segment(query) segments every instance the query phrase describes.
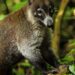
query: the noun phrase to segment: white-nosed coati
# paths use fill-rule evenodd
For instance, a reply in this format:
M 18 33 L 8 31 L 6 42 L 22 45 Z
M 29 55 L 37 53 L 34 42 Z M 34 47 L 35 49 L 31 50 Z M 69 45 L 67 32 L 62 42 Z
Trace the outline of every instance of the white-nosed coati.
M 29 0 L 29 4 L 27 6 L 12 14 L 11 14 L 2 21 L 0 23 L 0 75 L 1 75 L 2 70 L 3 71 L 2 75 L 3 75 L 4 72 L 4 75 L 9 75 L 5 73 L 10 71 L 9 70 L 13 65 L 14 64 L 19 61 L 23 58 L 25 57 L 26 58 L 34 65 L 41 70 L 42 70 L 43 73 L 46 73 L 47 69 L 46 66 L 46 62 L 55 67 L 56 67 L 60 64 L 59 63 L 55 56 L 50 48 L 50 41 L 49 37 L 50 39 L 48 32 L 48 27 L 52 27 L 53 21 L 52 17 L 53 9 L 53 4 L 52 0 Z

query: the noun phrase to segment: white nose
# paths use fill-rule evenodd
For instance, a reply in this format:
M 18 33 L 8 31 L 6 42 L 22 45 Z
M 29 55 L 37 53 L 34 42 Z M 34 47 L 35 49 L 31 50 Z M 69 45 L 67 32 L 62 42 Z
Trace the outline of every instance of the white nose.
M 43 19 L 43 24 L 44 22 L 45 26 L 51 27 L 52 23 L 53 25 L 53 21 L 52 17 L 48 16 L 46 16 L 44 20 Z

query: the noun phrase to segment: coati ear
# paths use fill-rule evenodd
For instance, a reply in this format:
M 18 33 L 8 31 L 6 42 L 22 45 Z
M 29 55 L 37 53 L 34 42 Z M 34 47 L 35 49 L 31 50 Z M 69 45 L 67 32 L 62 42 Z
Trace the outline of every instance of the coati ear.
M 29 5 L 30 5 L 36 0 L 28 0 Z

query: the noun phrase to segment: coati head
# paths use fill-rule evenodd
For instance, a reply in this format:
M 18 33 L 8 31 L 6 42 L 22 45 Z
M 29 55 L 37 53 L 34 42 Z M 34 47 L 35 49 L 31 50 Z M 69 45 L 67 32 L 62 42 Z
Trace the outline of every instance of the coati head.
M 53 18 L 52 18 L 54 10 L 54 4 L 52 0 L 29 0 L 29 11 L 27 12 L 28 14 L 28 20 L 31 21 L 32 25 L 33 24 L 36 22 L 42 23 L 40 24 L 48 27 L 52 27 L 53 25 Z

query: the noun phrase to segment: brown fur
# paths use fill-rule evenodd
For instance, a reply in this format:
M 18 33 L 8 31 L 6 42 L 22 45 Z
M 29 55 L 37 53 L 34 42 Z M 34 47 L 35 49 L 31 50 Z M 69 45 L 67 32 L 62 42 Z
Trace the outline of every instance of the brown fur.
M 16 43 L 16 38 L 17 40 L 16 35 L 15 31 L 16 33 L 17 31 L 15 30 L 17 30 L 22 22 L 24 22 L 25 18 L 24 13 L 26 10 L 22 10 L 27 8 L 25 7 L 24 7 L 24 8 L 16 12 L 11 14 L 4 19 L 4 20 L 0 22 L 0 75 L 8 75 L 10 71 L 11 67 L 12 65 L 13 67 L 13 63 L 14 64 L 21 60 L 23 57 L 20 52 L 19 53 Z
M 22 60 L 24 54 L 21 53 L 24 52 L 20 50 L 25 46 L 23 45 L 27 46 L 25 45 L 30 46 L 25 48 L 24 48 L 26 51 L 30 53 L 29 55 L 32 53 L 32 55 L 34 51 L 35 52 L 34 55 L 34 57 L 33 56 L 33 55 L 30 57 L 27 57 L 28 55 L 27 53 L 26 57 L 27 58 L 31 61 L 29 62 L 33 62 L 33 64 L 37 67 L 41 67 L 40 69 L 46 70 L 43 68 L 45 67 L 45 63 L 43 57 L 48 61 L 52 63 L 51 64 L 52 66 L 55 62 L 53 64 L 52 60 L 53 61 L 53 57 L 54 58 L 56 62 L 56 60 L 54 56 L 55 55 L 50 54 L 52 55 L 50 57 L 49 51 L 49 49 L 47 53 L 47 48 L 48 50 L 50 45 L 49 41 L 48 28 L 42 25 L 35 21 L 37 20 L 33 17 L 33 16 L 32 12 L 33 12 L 33 10 L 35 10 L 37 6 L 42 6 L 43 4 L 48 5 L 49 1 L 48 3 L 48 0 L 34 0 L 33 4 L 31 6 L 27 5 L 27 6 L 14 13 L 13 13 L 8 16 L 2 21 L 0 23 L 0 73 L 1 71 L 0 75 L 4 75 L 8 75 L 9 70 L 13 65 L 14 64 L 21 60 Z M 30 48 L 35 49 L 31 51 L 30 49 L 29 49 L 30 51 L 30 52 L 27 50 L 25 49 L 30 47 Z M 28 14 L 30 10 L 32 10 L 31 14 Z M 2 73 L 2 71 L 3 71 L 8 73 L 2 74 Z M 48 57 L 48 59 L 50 58 L 51 60 L 47 60 Z M 35 24 L 32 23 L 35 22 Z M 37 48 L 39 47 L 40 49 Z M 34 58 L 30 58 L 32 57 Z M 40 45 L 42 46 L 39 46 Z M 36 58 L 38 59 L 35 59 Z M 40 65 L 37 65 L 38 64 Z

